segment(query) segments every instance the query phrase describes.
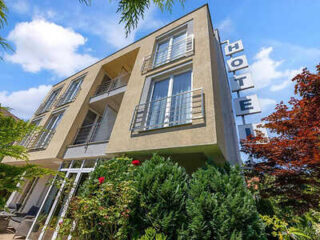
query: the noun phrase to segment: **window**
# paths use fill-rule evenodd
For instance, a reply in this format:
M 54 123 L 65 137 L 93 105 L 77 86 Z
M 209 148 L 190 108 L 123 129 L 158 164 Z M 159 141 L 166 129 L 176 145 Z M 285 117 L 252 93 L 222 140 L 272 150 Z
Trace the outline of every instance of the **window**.
M 191 122 L 191 103 L 192 99 L 191 94 L 191 85 L 192 71 L 188 69 L 187 71 L 180 73 L 170 75 L 164 78 L 154 79 L 151 87 L 150 98 L 148 105 L 146 125 L 146 129 L 152 129 L 183 124 Z
M 80 86 L 84 78 L 84 76 L 81 77 L 77 79 L 72 81 L 67 90 L 58 103 L 58 106 L 60 106 L 68 103 L 72 101 L 76 98 L 78 91 L 79 93 L 80 87 Z
M 154 67 L 156 67 L 168 62 L 176 59 L 184 55 L 186 51 L 187 47 L 187 34 L 186 30 L 183 30 L 161 41 L 161 39 L 157 44 L 154 61 Z
M 43 132 L 39 135 L 39 137 L 36 141 L 33 147 L 34 148 L 45 148 L 49 143 L 54 133 L 56 128 L 60 121 L 62 117 L 64 112 L 62 111 L 59 112 L 54 114 L 53 114 L 46 125 Z
M 36 131 L 33 131 L 26 135 L 23 139 L 19 144 L 20 145 L 21 145 L 27 148 L 30 147 L 30 143 L 31 144 Z M 38 118 L 33 120 L 32 119 L 31 124 L 32 124 L 36 126 L 39 126 L 40 122 L 41 122 L 42 118 Z
M 50 95 L 46 102 L 42 105 L 40 106 L 38 112 L 37 110 L 37 114 L 40 114 L 50 110 L 50 109 L 52 106 L 56 98 L 60 92 L 61 90 L 61 88 L 54 90 Z

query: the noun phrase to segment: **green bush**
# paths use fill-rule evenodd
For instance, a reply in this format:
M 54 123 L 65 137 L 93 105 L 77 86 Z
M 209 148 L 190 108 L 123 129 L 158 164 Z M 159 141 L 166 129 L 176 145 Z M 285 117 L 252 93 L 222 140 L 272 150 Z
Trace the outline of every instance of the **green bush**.
M 146 161 L 138 168 L 136 178 L 136 187 L 138 194 L 133 208 L 131 221 L 139 235 L 149 228 L 153 228 L 158 233 L 164 234 L 169 239 L 177 239 L 179 232 L 186 224 L 188 220 L 186 216 L 186 205 L 188 185 L 188 176 L 186 173 L 185 169 L 172 162 L 170 159 L 166 159 L 155 154 L 151 159 Z
M 97 168 L 91 173 L 89 178 L 80 189 L 80 195 L 72 200 L 68 215 L 69 217 L 64 219 L 60 231 L 61 235 L 67 236 L 71 230 L 74 220 L 77 224 L 71 234 L 77 239 L 120 239 L 126 239 L 131 229 L 129 223 L 130 205 L 136 194 L 134 179 L 134 173 L 138 167 L 131 164 L 131 159 L 127 158 L 118 158 L 116 159 L 108 160 L 101 162 Z M 99 183 L 99 177 L 103 179 Z
M 264 228 L 257 211 L 253 197 L 246 187 L 242 176 L 238 167 L 228 167 L 223 169 L 212 166 L 207 166 L 207 169 L 203 169 L 196 171 L 193 175 L 190 183 L 189 198 L 187 202 L 187 209 L 189 220 L 189 225 L 184 237 L 186 239 L 216 239 L 220 240 L 233 239 L 250 239 L 254 240 L 261 239 L 266 239 L 264 233 Z

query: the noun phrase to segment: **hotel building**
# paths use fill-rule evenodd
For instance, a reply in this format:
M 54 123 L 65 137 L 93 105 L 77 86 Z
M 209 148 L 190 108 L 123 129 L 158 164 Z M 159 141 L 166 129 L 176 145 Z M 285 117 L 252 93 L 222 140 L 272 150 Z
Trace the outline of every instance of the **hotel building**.
M 19 206 L 19 211 L 35 217 L 24 220 L 9 223 L 17 229 L 24 227 L 28 239 L 58 239 L 59 221 L 63 219 L 72 195 L 76 195 L 78 188 L 93 170 L 97 159 L 107 159 L 124 155 L 143 160 L 155 153 L 170 157 L 191 172 L 200 167 L 208 160 L 218 163 L 227 161 L 234 165 L 240 163 L 237 135 L 232 105 L 232 99 L 219 38 L 218 31 L 213 28 L 208 6 L 205 5 L 182 17 L 54 85 L 30 121 L 34 124 L 44 127 L 45 131 L 26 137 L 21 144 L 28 148 L 30 163 L 64 172 L 66 177 L 74 181 L 74 191 L 64 196 L 62 191 L 51 184 L 47 184 L 51 177 L 36 178 L 25 183 L 20 193 L 13 193 L 7 203 L 9 207 Z M 6 157 L 2 162 L 14 165 L 26 164 L 24 161 Z

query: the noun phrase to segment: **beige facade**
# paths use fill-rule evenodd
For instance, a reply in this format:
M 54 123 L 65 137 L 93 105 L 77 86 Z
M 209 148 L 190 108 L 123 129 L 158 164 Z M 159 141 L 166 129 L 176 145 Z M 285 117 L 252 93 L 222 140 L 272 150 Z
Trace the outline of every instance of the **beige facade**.
M 143 159 L 153 153 L 158 152 L 172 157 L 187 167 L 194 168 L 199 166 L 209 158 L 217 162 L 226 160 L 232 163 L 239 163 L 238 147 L 231 101 L 231 96 L 220 46 L 218 33 L 213 30 L 207 4 L 109 56 L 55 85 L 31 120 L 46 128 L 54 124 L 52 119 L 54 115 L 63 112 L 62 117 L 56 121 L 56 125 L 42 135 L 31 136 L 27 144 L 30 149 L 29 154 L 30 162 L 53 168 L 57 168 L 63 160 L 85 159 L 101 157 L 111 157 L 124 154 Z M 165 103 L 154 103 L 151 97 L 154 86 L 156 80 L 178 74 L 184 71 L 190 71 L 191 83 L 185 98 L 170 95 L 166 98 Z M 150 110 L 151 105 L 157 107 L 162 106 L 165 110 L 158 110 L 164 119 L 159 119 L 159 114 Z M 15 159 L 5 158 L 3 162 L 13 164 L 23 164 L 23 162 Z M 186 101 L 186 97 L 191 101 L 186 105 L 181 104 L 173 110 L 173 102 L 177 105 L 177 101 Z M 72 88 L 76 89 L 74 96 L 70 97 L 68 92 Z M 73 82 L 81 78 L 78 90 Z M 155 127 L 148 126 L 151 122 L 159 124 Z M 183 112 L 184 116 L 178 116 L 179 112 Z M 157 63 L 160 58 L 165 61 Z M 192 109 L 185 111 L 183 107 Z M 45 140 L 45 144 L 38 142 Z

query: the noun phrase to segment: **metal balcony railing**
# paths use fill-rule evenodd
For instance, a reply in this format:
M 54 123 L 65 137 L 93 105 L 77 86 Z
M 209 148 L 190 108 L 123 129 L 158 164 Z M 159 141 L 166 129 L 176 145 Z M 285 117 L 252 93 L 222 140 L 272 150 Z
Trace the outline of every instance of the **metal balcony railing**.
M 104 80 L 98 87 L 96 91 L 95 96 L 97 96 L 105 93 L 110 92 L 119 88 L 126 86 L 128 82 L 130 75 L 131 74 L 125 73 L 127 74 L 123 74 L 113 79 L 109 80 Z
M 167 48 L 160 51 L 156 51 L 152 54 L 148 56 L 144 57 L 143 64 L 141 69 L 142 73 L 145 73 L 155 68 L 180 58 L 190 56 L 194 51 L 194 39 L 193 35 L 191 35 L 187 37 L 170 45 L 170 43 Z
M 44 149 L 47 147 L 55 132 L 55 130 L 49 130 L 43 129 L 45 130 L 35 132 L 28 135 L 18 144 L 21 145 L 30 150 L 43 149 Z
M 46 112 L 50 111 L 52 108 L 57 102 L 59 98 L 56 97 L 49 105 L 47 102 L 42 103 L 37 110 L 36 109 L 35 115 L 39 115 Z
M 137 105 L 134 111 L 130 126 L 130 131 L 143 131 L 186 124 L 192 123 L 193 120 L 198 119 L 204 118 L 204 99 L 203 88 L 188 91 L 184 92 L 171 96 L 164 98 L 159 99 L 145 103 Z
M 80 92 L 81 91 L 81 87 L 79 87 L 79 88 L 75 94 L 74 94 L 70 97 L 69 93 L 67 92 L 62 95 L 56 100 L 55 105 L 57 107 L 59 107 L 66 104 L 73 102 L 76 98 Z
M 94 123 L 96 124 L 92 124 L 84 126 L 78 129 L 75 140 L 74 139 L 73 145 L 83 144 L 87 144 L 96 142 L 100 142 L 109 140 L 109 136 L 108 138 L 107 134 L 101 134 L 101 132 L 99 132 L 101 125 L 101 123 Z

